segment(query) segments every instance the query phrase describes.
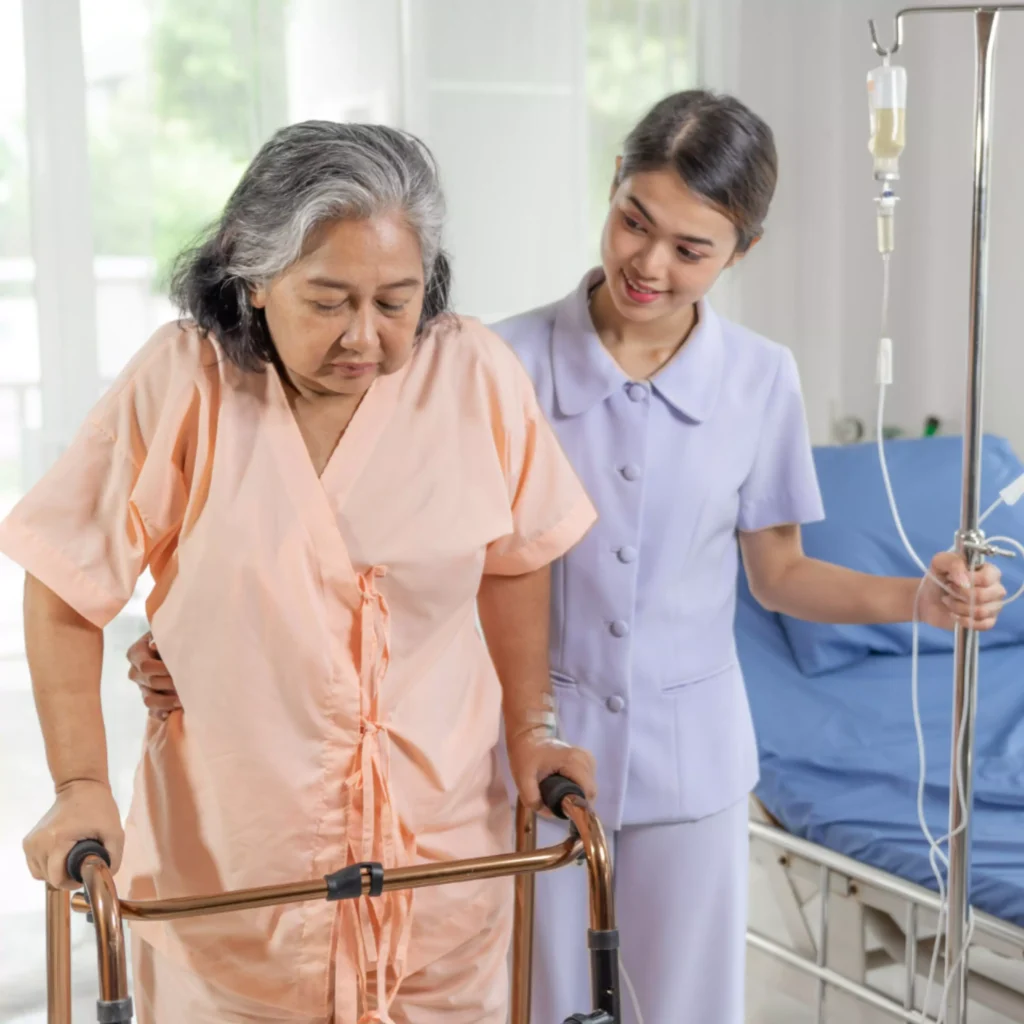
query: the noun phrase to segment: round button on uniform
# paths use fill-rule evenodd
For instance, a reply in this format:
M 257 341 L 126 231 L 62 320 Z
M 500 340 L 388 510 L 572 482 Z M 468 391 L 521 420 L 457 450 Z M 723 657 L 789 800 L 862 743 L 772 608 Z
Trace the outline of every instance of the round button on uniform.
M 613 713 L 619 713 L 625 708 L 625 701 L 621 696 L 615 695 L 607 699 L 606 704 L 608 710 Z
M 618 549 L 617 554 L 619 561 L 626 564 L 634 562 L 637 557 L 637 550 L 633 547 L 629 546 L 625 546 Z
M 648 393 L 648 389 L 646 385 L 636 382 L 632 382 L 627 385 L 627 393 L 629 398 L 634 402 L 640 402 L 646 400 Z
M 616 620 L 610 623 L 609 629 L 612 635 L 619 638 L 627 636 L 629 632 L 629 624 L 621 620 Z
M 638 480 L 642 474 L 640 466 L 630 463 L 621 467 L 620 472 L 623 478 L 631 482 Z

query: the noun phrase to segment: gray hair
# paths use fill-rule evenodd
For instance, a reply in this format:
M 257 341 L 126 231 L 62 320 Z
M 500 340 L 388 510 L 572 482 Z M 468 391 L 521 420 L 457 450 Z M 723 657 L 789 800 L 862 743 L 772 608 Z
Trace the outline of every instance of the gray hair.
M 229 358 L 243 369 L 259 369 L 277 357 L 262 311 L 252 307 L 251 291 L 268 283 L 300 258 L 310 234 L 325 222 L 340 219 L 362 219 L 400 209 L 420 240 L 426 289 L 419 331 L 450 309 L 451 266 L 441 243 L 445 206 L 435 160 L 425 145 L 414 136 L 385 126 L 310 121 L 281 128 L 258 152 L 231 196 L 220 219 L 203 243 L 178 257 L 170 290 L 182 313 L 193 318 L 202 331 L 214 334 Z

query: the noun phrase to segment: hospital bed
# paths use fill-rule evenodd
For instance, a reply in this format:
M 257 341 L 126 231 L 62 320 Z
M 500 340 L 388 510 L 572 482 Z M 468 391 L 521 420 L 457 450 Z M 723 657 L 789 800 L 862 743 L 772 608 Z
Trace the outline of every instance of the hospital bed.
M 927 846 L 917 821 L 918 754 L 911 700 L 911 626 L 839 627 L 801 623 L 760 609 L 741 577 L 737 616 L 738 644 L 758 735 L 762 779 L 751 804 L 752 855 L 767 878 L 785 926 L 785 942 L 751 930 L 749 946 L 780 961 L 786 989 L 818 1006 L 819 1020 L 834 1022 L 915 1020 L 931 958 L 938 902 Z M 982 639 L 975 757 L 971 903 L 977 913 L 970 959 L 970 999 L 1015 1021 L 1024 1019 L 1024 600 L 1006 607 L 996 629 Z M 893 527 L 873 444 L 819 449 L 814 452 L 828 519 L 803 530 L 806 553 L 864 571 L 892 575 L 915 574 Z M 898 506 L 912 543 L 924 559 L 949 546 L 958 523 L 961 453 L 959 437 L 888 442 L 887 451 Z M 921 626 L 920 711 L 927 752 L 925 815 L 936 837 L 946 833 L 951 756 L 952 636 Z M 986 436 L 983 449 L 982 510 L 1024 469 L 1006 441 Z M 1024 504 L 995 511 L 985 525 L 987 534 L 1024 537 Z M 1020 559 L 1001 563 L 1008 591 L 1015 591 L 1024 574 Z

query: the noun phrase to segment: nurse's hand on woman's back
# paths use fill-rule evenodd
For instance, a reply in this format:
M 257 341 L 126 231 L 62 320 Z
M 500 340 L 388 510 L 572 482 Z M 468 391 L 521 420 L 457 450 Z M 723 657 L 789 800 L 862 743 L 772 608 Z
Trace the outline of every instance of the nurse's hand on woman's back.
M 130 663 L 129 678 L 139 686 L 145 704 L 149 711 L 150 716 L 164 721 L 170 713 L 181 708 L 180 702 L 170 675 L 156 647 L 151 633 L 147 633 L 134 643 L 126 653 Z
M 69 879 L 66 873 L 66 859 L 73 846 L 83 839 L 95 839 L 102 843 L 110 855 L 112 871 L 116 871 L 120 864 L 124 842 L 124 834 L 118 809 L 108 784 L 98 781 L 83 779 L 68 783 L 58 790 L 52 807 L 26 837 L 23 846 L 30 871 L 34 878 L 45 881 L 55 888 L 78 888 L 78 883 Z

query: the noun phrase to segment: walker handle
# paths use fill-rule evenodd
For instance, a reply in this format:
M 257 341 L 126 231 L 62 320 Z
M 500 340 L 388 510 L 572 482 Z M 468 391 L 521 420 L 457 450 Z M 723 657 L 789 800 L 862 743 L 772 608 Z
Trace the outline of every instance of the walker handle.
M 77 842 L 69 852 L 65 861 L 67 875 L 76 882 L 83 883 L 81 872 L 86 859 L 90 856 L 96 856 L 105 861 L 108 867 L 111 865 L 111 858 L 109 853 L 101 843 L 93 839 L 88 839 Z
M 567 816 L 562 809 L 562 805 L 565 798 L 573 795 L 585 801 L 585 793 L 578 784 L 560 774 L 554 774 L 544 779 L 539 785 L 542 801 L 549 811 L 557 817 L 565 820 Z

